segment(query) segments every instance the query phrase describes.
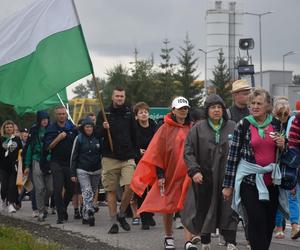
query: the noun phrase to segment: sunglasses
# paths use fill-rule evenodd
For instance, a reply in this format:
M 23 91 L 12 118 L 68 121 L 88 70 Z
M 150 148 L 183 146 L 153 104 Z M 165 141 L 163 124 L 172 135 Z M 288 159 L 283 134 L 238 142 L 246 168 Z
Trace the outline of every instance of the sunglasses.
M 276 114 L 278 115 L 276 116 L 281 117 L 286 117 L 290 114 L 287 112 L 280 112 Z

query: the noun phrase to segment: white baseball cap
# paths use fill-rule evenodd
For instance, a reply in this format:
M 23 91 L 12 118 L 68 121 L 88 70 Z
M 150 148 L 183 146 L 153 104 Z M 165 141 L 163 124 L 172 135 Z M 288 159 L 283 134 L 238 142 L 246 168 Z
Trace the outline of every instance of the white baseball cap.
M 185 98 L 181 96 L 177 97 L 172 101 L 172 108 L 181 109 L 179 108 L 186 107 L 190 107 L 189 104 L 188 100 Z

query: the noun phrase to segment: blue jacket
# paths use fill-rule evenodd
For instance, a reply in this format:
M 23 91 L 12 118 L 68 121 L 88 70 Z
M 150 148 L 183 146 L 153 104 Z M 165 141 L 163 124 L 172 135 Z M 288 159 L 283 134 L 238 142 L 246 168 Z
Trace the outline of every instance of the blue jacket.
M 44 138 L 44 149 L 47 149 L 49 146 L 53 141 L 60 133 L 65 132 L 67 135 L 64 139 L 57 144 L 51 151 L 51 161 L 58 163 L 65 166 L 70 166 L 70 160 L 73 143 L 74 140 L 77 135 L 77 131 L 75 126 L 68 120 L 65 125 L 64 127 L 61 127 L 56 123 L 51 124 L 47 129 Z

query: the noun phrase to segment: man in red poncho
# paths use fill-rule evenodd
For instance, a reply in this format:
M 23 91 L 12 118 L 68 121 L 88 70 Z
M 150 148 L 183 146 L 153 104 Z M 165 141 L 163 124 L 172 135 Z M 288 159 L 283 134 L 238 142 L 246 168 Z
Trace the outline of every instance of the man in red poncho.
M 184 143 L 187 135 L 190 129 L 190 123 L 188 118 L 189 104 L 187 99 L 183 97 L 176 97 L 172 102 L 172 111 L 164 118 L 164 123 L 155 134 L 144 155 L 140 161 L 136 169 L 131 184 L 131 189 L 141 197 L 148 185 L 152 186 L 143 203 L 138 212 L 145 212 L 162 213 L 164 221 L 165 233 L 164 245 L 165 249 L 175 249 L 172 227 L 173 217 L 173 213 L 180 211 L 183 207 L 184 202 L 187 189 L 191 182 L 187 174 L 187 167 L 183 159 Z M 188 241 L 185 246 L 185 249 L 198 249 Z

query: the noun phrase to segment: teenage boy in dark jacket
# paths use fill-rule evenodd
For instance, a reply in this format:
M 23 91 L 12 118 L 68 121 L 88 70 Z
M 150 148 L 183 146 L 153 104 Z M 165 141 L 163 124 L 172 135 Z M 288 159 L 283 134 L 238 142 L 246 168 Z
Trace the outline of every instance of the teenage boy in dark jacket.
M 35 197 L 39 214 L 38 217 L 38 221 L 44 221 L 47 213 L 45 205 L 45 201 L 49 199 L 52 194 L 53 190 L 52 174 L 44 174 L 40 166 L 40 162 L 43 151 L 43 139 L 47 128 L 49 124 L 49 114 L 45 111 L 37 111 L 37 123 L 30 129 L 29 136 L 25 149 L 25 161 L 24 159 L 25 170 L 24 174 L 28 175 L 30 169 L 32 172 L 32 177 L 34 185 L 35 191 Z

